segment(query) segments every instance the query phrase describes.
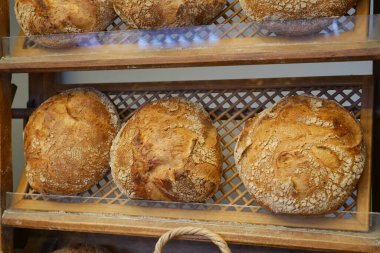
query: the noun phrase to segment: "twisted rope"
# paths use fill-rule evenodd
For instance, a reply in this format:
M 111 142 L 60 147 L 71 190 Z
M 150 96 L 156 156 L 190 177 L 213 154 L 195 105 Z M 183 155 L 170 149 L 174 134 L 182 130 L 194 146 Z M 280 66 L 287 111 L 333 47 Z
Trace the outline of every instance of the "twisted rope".
M 176 237 L 184 235 L 194 235 L 203 236 L 209 238 L 214 244 L 218 246 L 222 253 L 231 253 L 231 252 L 226 242 L 219 235 L 214 233 L 209 230 L 201 228 L 189 227 L 181 227 L 183 228 L 178 228 L 170 231 L 161 236 L 159 240 L 156 245 L 154 253 L 162 253 L 162 251 L 164 247 L 168 242 L 170 240 Z

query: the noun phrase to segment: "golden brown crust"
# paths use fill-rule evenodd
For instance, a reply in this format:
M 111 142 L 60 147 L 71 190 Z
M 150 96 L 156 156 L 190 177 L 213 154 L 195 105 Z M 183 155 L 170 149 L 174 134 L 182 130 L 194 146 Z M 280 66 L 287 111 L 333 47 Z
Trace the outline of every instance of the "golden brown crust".
M 62 93 L 47 100 L 32 114 L 24 131 L 24 147 L 26 162 L 26 173 L 30 186 L 40 193 L 66 194 L 73 194 L 86 191 L 103 178 L 109 169 L 109 152 L 113 138 L 117 135 L 120 124 L 116 109 L 106 96 L 93 89 L 74 89 Z
M 217 132 L 208 115 L 201 106 L 181 99 L 164 99 L 146 105 L 139 109 L 134 115 L 122 128 L 113 142 L 111 150 L 111 161 L 112 175 L 119 189 L 132 198 L 173 201 L 192 202 L 203 202 L 212 196 L 218 188 L 220 182 L 222 161 L 221 149 L 218 140 Z
M 354 189 L 364 168 L 366 155 L 361 128 L 352 115 L 335 102 L 306 96 L 297 96 L 283 99 L 271 108 L 264 111 L 248 121 L 239 137 L 235 152 L 235 158 L 239 174 L 247 189 L 262 206 L 275 212 L 284 213 L 310 215 L 324 214 L 334 211 L 340 207 L 350 195 Z
M 111 22 L 115 15 L 112 4 L 112 0 L 83 0 L 79 1 L 73 0 L 67 0 L 63 1 L 59 0 L 15 0 L 15 11 L 16 17 L 23 31 L 28 35 L 41 35 L 50 34 L 73 33 L 94 32 L 104 30 Z
M 255 21 L 264 21 L 264 27 L 269 31 L 285 35 L 301 35 L 318 32 L 327 27 L 331 22 L 328 18 L 340 16 L 344 15 L 356 4 L 357 0 L 306 0 L 302 1 L 296 0 L 280 0 L 276 1 L 268 0 L 240 0 L 241 5 L 246 14 Z M 271 21 L 278 21 L 276 22 L 269 22 Z
M 145 29 L 186 26 L 197 25 L 206 25 L 211 21 L 222 11 L 226 4 L 226 0 L 142 0 L 144 1 L 136 0 L 113 0 L 116 13 L 120 16 L 122 20 L 136 28 Z

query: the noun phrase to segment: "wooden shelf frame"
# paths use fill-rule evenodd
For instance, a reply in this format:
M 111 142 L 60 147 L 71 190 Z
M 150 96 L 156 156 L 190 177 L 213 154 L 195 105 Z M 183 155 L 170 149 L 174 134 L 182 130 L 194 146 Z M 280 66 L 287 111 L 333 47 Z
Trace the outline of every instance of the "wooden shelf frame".
M 244 226 L 220 224 L 203 224 L 191 223 L 180 220 L 163 220 L 160 222 L 156 220 L 152 221 L 146 218 L 142 219 L 133 219 L 121 216 L 100 216 L 72 213 L 61 213 L 57 212 L 53 213 L 40 212 L 19 212 L 11 210 L 7 210 L 7 223 L 13 227 L 28 228 L 37 229 L 95 233 L 104 234 L 126 235 L 144 237 L 158 237 L 169 230 L 174 228 L 192 225 L 209 229 L 219 234 L 228 242 L 232 244 L 239 244 L 277 247 L 302 249 L 311 250 L 325 250 L 335 252 L 379 252 L 379 246 L 376 238 L 368 238 L 347 234 L 328 233 L 304 230 L 282 229 L 278 230 L 264 226 Z M 199 240 L 203 238 L 196 238 L 192 237 L 186 239 Z M 377 230 L 373 232 L 376 236 L 380 231 Z
M 5 44 L 10 48 L 14 43 L 15 49 L 8 49 L 8 55 L 0 61 L 0 72 L 55 72 L 85 70 L 103 70 L 120 69 L 184 67 L 217 66 L 262 64 L 342 61 L 375 60 L 380 59 L 380 37 L 370 38 L 370 31 L 379 28 L 376 22 L 380 17 L 369 16 L 369 0 L 359 0 L 357 7 L 357 16 L 353 17 L 351 22 L 355 23 L 353 31 L 348 31 L 338 34 L 323 35 L 319 34 L 311 36 L 299 37 L 285 37 L 255 36 L 239 37 L 220 35 L 221 31 L 231 30 L 229 23 L 215 27 L 215 25 L 201 29 L 203 33 L 205 29 L 211 34 L 216 34 L 216 40 L 210 41 L 206 39 L 194 42 L 190 41 L 190 45 L 165 43 L 157 45 L 141 46 L 137 42 L 115 45 L 111 44 L 115 41 L 125 41 L 130 37 L 136 36 L 136 32 L 108 32 L 107 36 L 103 34 L 98 36 L 93 34 L 89 37 L 114 37 L 118 39 L 109 39 L 112 43 L 110 44 L 64 49 L 24 48 L 26 38 L 22 37 L 11 38 Z M 179 34 L 198 33 L 192 28 L 183 28 L 178 31 L 173 29 L 159 33 L 155 31 L 148 33 L 148 37 L 158 37 L 163 34 L 168 37 Z M 245 21 L 244 26 L 260 26 Z M 376 27 L 370 28 L 371 24 Z
M 114 84 L 110 83 L 98 84 L 75 84 L 67 85 L 52 81 L 53 75 L 42 77 L 37 74 L 32 74 L 32 81 L 41 84 L 34 87 L 38 90 L 30 91 L 41 96 L 36 99 L 36 106 L 50 96 L 68 89 L 78 87 L 94 87 L 104 92 L 116 92 L 139 91 L 144 92 L 152 90 L 159 91 L 185 90 L 214 89 L 226 90 L 233 89 L 269 89 L 273 88 L 280 89 L 286 87 L 299 88 L 307 86 L 311 89 L 319 87 L 333 87 L 337 89 L 347 87 L 361 87 L 363 100 L 361 116 L 366 125 L 366 141 L 370 148 L 371 142 L 371 133 L 372 101 L 371 97 L 373 85 L 372 76 L 333 77 L 258 79 L 234 80 L 166 82 L 136 83 L 124 83 Z M 166 209 L 147 209 L 135 207 L 127 207 L 120 205 L 110 206 L 106 204 L 69 204 L 19 199 L 16 195 L 14 205 L 8 200 L 9 207 L 4 214 L 3 224 L 13 227 L 44 229 L 48 228 L 69 231 L 73 229 L 79 232 L 89 232 L 92 225 L 88 227 L 74 224 L 79 219 L 63 218 L 67 214 L 83 215 L 89 219 L 96 216 L 94 223 L 98 218 L 103 220 L 102 226 L 107 228 L 103 233 L 119 234 L 122 229 L 112 226 L 122 217 L 134 217 L 138 219 L 140 213 L 157 219 L 161 218 L 182 220 L 186 217 L 195 217 L 199 220 L 205 222 L 218 221 L 218 217 L 213 217 L 214 213 L 205 211 L 201 213 L 193 211 L 177 212 L 170 212 Z M 294 217 L 285 219 L 261 216 L 264 220 L 260 221 L 243 213 L 239 219 L 234 218 L 235 213 L 222 211 L 217 213 L 229 221 L 248 222 L 244 219 L 249 217 L 250 223 L 261 224 L 276 223 L 277 225 L 303 227 L 317 226 L 321 228 L 335 225 L 334 229 L 339 230 L 345 229 L 352 230 L 367 230 L 369 215 L 363 215 L 358 219 L 347 221 L 343 227 L 339 220 L 329 221 L 322 219 L 309 219 L 305 222 Z M 125 235 L 135 235 L 156 236 L 158 232 L 149 232 L 134 223 L 129 225 L 126 220 L 123 229 Z M 290 241 L 283 238 L 279 242 L 268 236 L 260 245 L 285 247 Z M 370 198 L 359 198 L 360 204 L 359 212 L 365 212 L 369 210 Z M 239 234 L 224 231 L 222 227 L 218 232 L 230 235 L 227 240 L 231 243 L 238 243 Z M 28 184 L 23 176 L 17 192 L 24 193 L 28 192 Z M 369 195 L 370 188 L 368 184 L 361 184 L 361 192 L 365 195 Z M 330 250 L 344 250 L 344 243 L 340 241 L 336 246 L 331 245 Z M 374 247 L 373 240 L 365 240 L 364 244 L 359 239 L 358 245 L 368 245 Z M 250 239 L 239 243 L 257 242 L 254 238 L 247 235 Z M 311 247 L 305 244 L 302 248 L 316 249 L 318 243 Z M 155 228 L 159 231 L 163 229 L 158 221 Z M 362 179 L 369 177 L 371 173 L 367 171 Z M 302 241 L 307 240 L 302 237 L 293 238 Z M 340 240 L 347 241 L 344 234 Z M 50 216 L 49 220 L 44 220 L 45 216 Z M 39 224 L 37 217 L 42 217 Z M 59 223 L 65 219 L 69 222 Z M 366 246 L 360 249 L 370 249 Z M 95 227 L 93 232 L 99 231 Z M 111 224 L 106 224 L 107 219 Z M 176 225 L 183 225 L 183 222 Z M 151 220 L 150 224 L 155 223 Z M 92 214 L 87 216 L 88 212 Z M 304 224 L 311 224 L 310 226 Z
M 344 61 L 369 60 L 375 60 L 375 73 L 380 76 L 380 48 L 378 43 L 355 43 L 338 48 L 331 49 L 327 44 L 312 48 L 308 45 L 286 46 L 279 48 L 263 46 L 260 50 L 247 46 L 248 40 L 238 43 L 241 47 L 226 53 L 222 48 L 232 47 L 227 44 L 217 50 L 202 54 L 202 49 L 195 49 L 189 51 L 179 57 L 176 51 L 162 57 L 158 51 L 146 59 L 146 54 L 136 58 L 125 59 L 101 59 L 97 58 L 63 59 L 57 62 L 56 60 L 31 62 L 11 62 L 4 64 L 0 64 L 0 185 L 1 192 L 0 207 L 1 214 L 5 209 L 5 193 L 12 190 L 11 140 L 11 99 L 12 95 L 11 82 L 11 74 L 21 72 L 30 73 L 30 97 L 38 104 L 52 95 L 51 91 L 58 72 L 84 70 L 147 68 L 167 67 L 216 66 L 250 64 Z M 47 230 L 61 230 L 98 233 L 107 233 L 108 226 L 114 226 L 116 233 L 123 234 L 138 226 L 142 228 L 136 232 L 127 233 L 137 236 L 159 236 L 170 228 L 188 224 L 178 221 L 175 225 L 166 223 L 155 225 L 148 221 L 130 222 L 121 222 L 115 218 L 110 225 L 108 217 L 100 217 L 96 219 L 90 216 L 81 218 L 76 214 L 65 215 L 52 213 L 48 215 L 39 216 L 34 212 L 25 212 L 21 213 L 8 210 L 6 222 L 0 216 L 0 252 L 9 253 L 13 252 L 12 227 L 37 228 Z M 370 240 L 334 235 L 315 237 L 315 234 L 309 234 L 302 232 L 275 232 L 274 230 L 258 229 L 247 231 L 232 226 L 221 233 L 229 242 L 236 243 L 262 245 L 264 240 L 271 242 L 272 246 L 329 250 L 351 252 L 379 252 L 379 247 Z M 0 36 L 9 36 L 9 0 L 0 0 Z M 378 162 L 379 158 L 375 161 L 374 194 L 374 211 L 380 211 L 380 201 L 376 201 L 380 195 Z M 376 89 L 376 104 L 380 109 L 380 91 Z M 375 10 L 380 14 L 380 3 L 375 0 Z M 379 142 L 375 141 L 375 158 L 379 151 Z M 375 138 L 379 137 L 379 128 L 375 127 Z M 241 53 L 241 48 L 248 48 L 247 52 Z M 376 121 L 375 126 L 380 126 L 380 122 Z M 17 223 L 17 218 L 22 219 L 21 223 Z M 242 236 L 236 236 L 239 232 Z M 379 85 L 380 80 L 376 79 Z

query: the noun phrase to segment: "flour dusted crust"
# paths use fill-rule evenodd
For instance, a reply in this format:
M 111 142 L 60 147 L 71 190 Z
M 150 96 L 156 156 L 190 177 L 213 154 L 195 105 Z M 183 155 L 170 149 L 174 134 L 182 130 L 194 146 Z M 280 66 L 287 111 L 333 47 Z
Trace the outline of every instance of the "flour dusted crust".
M 83 0 L 79 1 L 75 0 L 15 0 L 15 11 L 16 17 L 21 27 L 26 35 L 40 35 L 49 34 L 72 33 L 94 32 L 104 30 L 111 22 L 115 15 L 111 0 Z
M 32 114 L 24 131 L 24 148 L 26 160 L 26 174 L 28 181 L 32 188 L 41 193 L 64 194 L 74 194 L 86 191 L 102 179 L 109 170 L 109 152 L 112 142 L 120 127 L 120 121 L 115 107 L 104 94 L 94 89 L 74 89 L 62 93 L 47 100 Z
M 212 21 L 223 9 L 226 5 L 226 0 L 113 0 L 116 13 L 120 16 L 122 20 L 136 28 L 145 29 L 175 27 L 198 25 L 205 25 Z
M 353 116 L 334 101 L 304 96 L 294 96 L 282 100 L 272 107 L 264 111 L 254 118 L 248 120 L 239 138 L 235 151 L 235 158 L 239 174 L 247 189 L 260 205 L 277 213 L 283 213 L 309 215 L 325 214 L 337 210 L 352 193 L 361 175 L 365 165 L 366 155 L 362 132 L 360 127 Z
M 111 150 L 111 167 L 114 180 L 120 190 L 132 198 L 170 201 L 193 202 L 202 202 L 213 196 L 219 186 L 222 169 L 222 156 L 216 129 L 213 125 L 206 111 L 200 105 L 181 99 L 173 98 L 160 100 L 145 105 L 137 111 L 134 115 L 122 128 L 113 142 Z
M 255 21 L 263 22 L 264 27 L 270 31 L 285 35 L 301 35 L 318 32 L 328 26 L 331 22 L 330 18 L 345 15 L 352 7 L 356 5 L 357 0 L 240 0 L 241 5 L 246 14 Z
M 34 35 L 60 34 L 75 33 L 84 33 L 101 31 L 105 30 L 116 16 L 111 0 L 48 0 L 15 0 L 15 14 L 21 28 L 27 36 Z M 51 38 L 34 38 L 37 42 L 49 47 L 57 47 L 74 46 L 87 38 L 86 36 L 72 35 L 62 36 L 51 36 Z

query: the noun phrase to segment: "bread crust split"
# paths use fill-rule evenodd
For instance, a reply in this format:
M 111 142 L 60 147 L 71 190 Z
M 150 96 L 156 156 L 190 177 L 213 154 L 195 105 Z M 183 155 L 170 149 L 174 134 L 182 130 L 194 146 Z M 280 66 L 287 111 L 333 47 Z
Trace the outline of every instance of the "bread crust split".
M 235 151 L 235 158 L 240 177 L 249 192 L 258 204 L 277 213 L 282 213 L 308 215 L 318 215 L 332 212 L 341 207 L 354 190 L 365 166 L 366 154 L 362 131 L 354 116 L 334 101 L 305 96 L 296 96 L 283 99 L 272 107 L 265 110 L 246 122 L 245 126 L 239 137 Z
M 207 112 L 199 105 L 182 99 L 173 98 L 160 100 L 144 105 L 134 115 L 122 128 L 113 142 L 111 150 L 111 167 L 114 180 L 120 190 L 131 198 L 168 201 L 193 202 L 202 202 L 213 196 L 219 187 L 222 169 L 222 155 L 217 133 Z

